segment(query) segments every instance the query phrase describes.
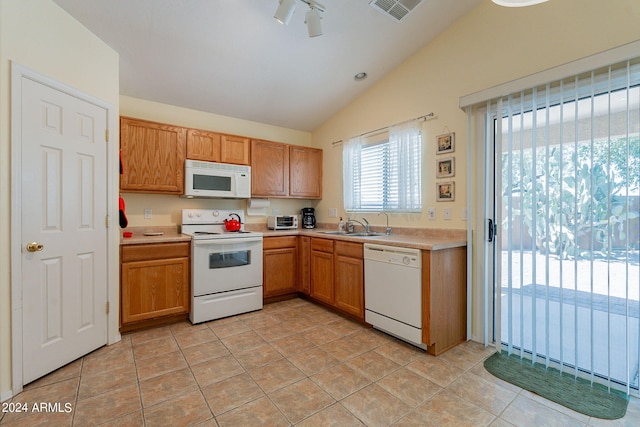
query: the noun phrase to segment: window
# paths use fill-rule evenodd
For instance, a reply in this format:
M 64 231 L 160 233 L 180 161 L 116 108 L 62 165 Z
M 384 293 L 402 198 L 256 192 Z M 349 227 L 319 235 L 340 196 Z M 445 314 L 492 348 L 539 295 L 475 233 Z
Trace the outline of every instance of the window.
M 421 201 L 422 165 L 422 140 L 420 126 L 418 120 L 391 127 L 388 131 L 367 137 L 362 136 L 351 139 L 343 146 L 343 169 L 344 203 L 346 211 L 363 211 L 420 212 L 422 207 Z

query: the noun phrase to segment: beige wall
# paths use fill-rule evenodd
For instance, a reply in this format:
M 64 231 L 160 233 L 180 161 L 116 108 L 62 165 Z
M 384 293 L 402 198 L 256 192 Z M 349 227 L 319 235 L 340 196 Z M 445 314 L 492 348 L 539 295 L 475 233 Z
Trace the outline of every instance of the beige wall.
M 11 392 L 11 343 L 10 244 L 11 168 L 10 155 L 10 71 L 11 61 L 85 92 L 114 106 L 114 115 L 118 115 L 119 67 L 117 54 L 50 0 L 0 0 L 0 237 L 0 400 L 7 398 Z M 113 155 L 117 155 L 117 146 L 114 144 Z
M 433 112 L 439 118 L 424 123 L 423 127 L 426 149 L 424 164 L 423 207 L 437 207 L 437 220 L 428 221 L 425 208 L 420 215 L 391 215 L 391 226 L 465 228 L 468 224 L 461 219 L 462 209 L 466 207 L 468 190 L 474 194 L 476 188 L 467 189 L 467 167 L 476 154 L 467 152 L 467 116 L 458 106 L 460 97 L 636 40 L 640 39 L 640 0 L 553 0 L 540 5 L 522 8 L 504 8 L 486 0 L 471 12 L 459 20 L 436 39 L 382 79 L 372 88 L 313 132 L 313 144 L 325 150 L 324 196 L 317 209 L 320 221 L 327 220 L 327 208 L 336 207 L 343 213 L 341 165 L 341 145 L 333 146 L 332 141 L 344 140 L 355 135 Z M 435 202 L 435 136 L 455 131 L 456 189 L 456 202 Z M 473 336 L 481 339 L 482 319 L 474 309 Z M 445 222 L 442 217 L 444 207 L 452 207 L 453 219 Z M 383 225 L 384 217 L 367 216 L 376 225 Z M 479 285 L 474 283 L 474 307 L 477 307 Z M 482 141 L 473 141 L 473 146 L 482 149 Z M 474 266 L 478 269 L 478 260 L 474 260 Z
M 253 138 L 269 140 L 298 145 L 311 146 L 311 133 L 258 123 L 169 105 L 125 96 L 120 96 L 120 115 L 182 126 L 239 135 Z M 181 210 L 197 208 L 208 209 L 246 209 L 246 201 L 213 199 L 186 199 L 171 195 L 158 195 L 122 193 L 125 204 L 130 227 L 165 226 L 181 224 Z M 318 202 L 280 199 L 270 199 L 270 207 L 266 209 L 266 214 L 278 213 L 283 214 L 298 214 L 301 208 L 307 206 L 315 206 Z M 247 216 L 246 221 L 252 223 L 266 223 L 266 216 Z M 152 209 L 152 219 L 144 219 L 144 209 Z

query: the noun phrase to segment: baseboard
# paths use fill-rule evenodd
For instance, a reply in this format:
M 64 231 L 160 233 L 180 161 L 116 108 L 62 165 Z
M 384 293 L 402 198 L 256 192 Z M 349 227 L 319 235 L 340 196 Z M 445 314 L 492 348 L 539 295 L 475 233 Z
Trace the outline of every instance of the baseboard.
M 0 402 L 3 402 L 8 400 L 12 398 L 13 396 L 13 395 L 12 391 L 5 391 L 7 392 L 0 393 Z

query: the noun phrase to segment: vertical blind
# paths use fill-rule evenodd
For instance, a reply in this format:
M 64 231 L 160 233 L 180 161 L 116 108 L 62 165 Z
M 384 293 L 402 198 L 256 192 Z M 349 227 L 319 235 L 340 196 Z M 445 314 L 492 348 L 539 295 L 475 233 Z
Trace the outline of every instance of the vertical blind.
M 347 141 L 343 147 L 343 165 L 344 205 L 346 211 L 374 211 L 417 212 L 421 211 L 422 176 L 422 144 L 421 127 L 418 119 L 391 127 L 387 131 L 367 138 L 360 136 Z
M 488 101 L 487 126 L 494 130 L 496 174 L 496 213 L 502 229 L 496 254 L 498 275 L 495 292 L 496 340 L 509 352 L 581 376 L 638 394 L 640 368 L 640 274 L 638 264 L 640 217 L 640 59 L 635 59 Z

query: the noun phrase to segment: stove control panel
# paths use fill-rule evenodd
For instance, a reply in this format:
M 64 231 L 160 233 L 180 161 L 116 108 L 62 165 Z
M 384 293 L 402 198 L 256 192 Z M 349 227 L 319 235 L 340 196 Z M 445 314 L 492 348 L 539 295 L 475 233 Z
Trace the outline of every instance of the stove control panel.
M 182 209 L 182 224 L 194 225 L 201 224 L 221 224 L 227 219 L 237 219 L 236 215 L 240 216 L 240 222 L 244 224 L 244 212 L 241 210 L 220 210 L 212 209 L 214 210 L 204 209 Z

